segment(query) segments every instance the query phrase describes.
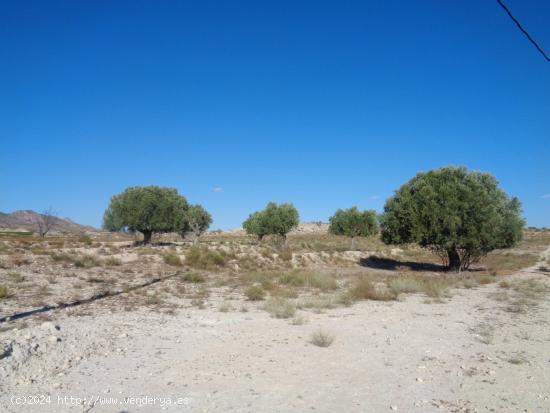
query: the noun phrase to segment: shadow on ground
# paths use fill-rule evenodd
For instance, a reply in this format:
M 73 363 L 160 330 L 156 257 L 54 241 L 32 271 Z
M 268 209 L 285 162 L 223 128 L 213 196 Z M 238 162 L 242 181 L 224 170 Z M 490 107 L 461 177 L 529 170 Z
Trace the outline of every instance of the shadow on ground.
M 407 269 L 413 271 L 428 271 L 443 272 L 447 270 L 445 266 L 438 264 L 407 261 L 402 261 L 389 258 L 383 258 L 375 256 L 368 256 L 370 257 L 360 259 L 360 265 L 366 267 L 375 269 L 392 270 Z

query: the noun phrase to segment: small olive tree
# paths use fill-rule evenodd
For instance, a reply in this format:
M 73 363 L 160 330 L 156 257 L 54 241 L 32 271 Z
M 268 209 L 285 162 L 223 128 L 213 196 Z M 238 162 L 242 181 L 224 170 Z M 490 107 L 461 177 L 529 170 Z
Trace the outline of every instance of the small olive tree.
M 388 244 L 417 243 L 421 246 L 429 249 L 438 255 L 449 270 L 456 271 L 467 270 L 469 266 L 494 249 L 511 247 L 521 240 L 522 232 L 525 222 L 521 215 L 521 204 L 516 197 L 511 198 L 498 187 L 498 182 L 491 174 L 469 171 L 463 167 L 445 167 L 424 173 L 419 173 L 395 192 L 386 202 L 381 220 L 382 240 Z
M 104 214 L 103 227 L 111 231 L 120 231 L 124 230 L 141 232 L 144 236 L 143 243 L 149 243 L 154 232 L 166 232 L 179 231 L 185 226 L 185 213 L 189 207 L 185 198 L 177 193 L 177 189 L 154 186 L 136 186 L 128 188 L 120 194 L 113 196 L 107 209 Z
M 199 204 L 189 206 L 185 214 L 184 221 L 184 227 L 182 231 L 182 237 L 189 231 L 193 236 L 193 244 L 197 244 L 201 235 L 207 230 L 212 222 L 212 218 L 210 214 Z
M 353 207 L 348 209 L 338 209 L 333 216 L 329 218 L 329 233 L 336 235 L 343 235 L 351 238 L 351 249 L 354 250 L 355 246 L 356 237 L 367 237 L 376 234 L 378 231 L 378 224 L 376 211 L 372 210 L 359 211 L 357 207 Z
M 299 214 L 296 208 L 290 203 L 277 204 L 273 202 L 269 202 L 264 210 L 252 213 L 247 220 L 243 222 L 243 227 L 248 234 L 256 235 L 260 240 L 267 235 L 277 235 L 283 238 L 286 245 L 286 237 L 288 233 L 299 224 Z

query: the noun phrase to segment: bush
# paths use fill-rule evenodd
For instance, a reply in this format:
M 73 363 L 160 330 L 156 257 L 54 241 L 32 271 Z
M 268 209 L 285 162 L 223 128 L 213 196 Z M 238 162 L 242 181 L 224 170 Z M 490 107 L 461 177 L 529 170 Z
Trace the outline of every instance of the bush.
M 294 271 L 282 274 L 279 278 L 279 282 L 282 284 L 296 286 L 308 286 L 319 289 L 323 291 L 334 290 L 337 288 L 337 283 L 333 276 L 327 273 L 323 273 L 306 271 Z
M 202 275 L 198 273 L 192 272 L 188 272 L 186 273 L 181 276 L 182 280 L 186 282 L 197 283 L 202 283 L 206 281 L 205 277 Z
M 86 234 L 83 234 L 79 236 L 78 241 L 79 242 L 83 243 L 87 245 L 91 245 L 92 244 L 92 240 L 90 236 Z
M 289 318 L 293 317 L 296 311 L 296 307 L 290 302 L 284 299 L 278 298 L 270 298 L 264 306 L 264 310 L 271 314 L 272 317 L 279 318 Z
M 84 255 L 84 256 L 77 258 L 73 260 L 75 266 L 79 268 L 89 268 L 93 267 L 98 266 L 100 265 L 100 261 L 95 257 L 91 255 Z
M 259 301 L 264 299 L 266 294 L 266 292 L 259 286 L 249 286 L 245 291 L 245 295 L 249 301 Z
M 397 298 L 396 294 L 386 288 L 378 287 L 373 281 L 365 277 L 361 277 L 356 283 L 350 291 L 350 295 L 353 299 L 358 300 L 366 299 L 364 300 L 388 301 L 394 300 Z
M 4 298 L 8 297 L 8 288 L 6 286 L 0 285 L 0 298 Z
M 107 266 L 118 266 L 122 265 L 122 261 L 118 258 L 114 257 L 107 257 L 109 258 L 105 259 L 104 264 Z
M 190 248 L 186 255 L 186 264 L 190 266 L 195 268 L 212 270 L 225 266 L 228 258 L 226 253 L 222 251 L 218 252 L 219 251 L 210 250 L 206 247 L 193 246 L 195 247 Z
M 313 332 L 310 338 L 310 343 L 311 343 L 319 347 L 323 347 L 324 348 L 328 347 L 332 344 L 334 340 L 334 336 L 331 334 L 325 331 L 321 330 L 316 330 L 318 331 Z
M 165 264 L 173 266 L 182 266 L 182 264 L 181 260 L 179 256 L 173 253 L 168 253 L 163 255 L 163 260 Z

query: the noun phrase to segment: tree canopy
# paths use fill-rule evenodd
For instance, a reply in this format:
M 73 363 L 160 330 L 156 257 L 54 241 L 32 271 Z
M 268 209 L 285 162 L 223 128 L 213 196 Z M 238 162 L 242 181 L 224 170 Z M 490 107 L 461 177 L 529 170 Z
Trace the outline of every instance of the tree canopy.
M 291 203 L 286 203 L 278 204 L 270 201 L 264 210 L 255 212 L 249 215 L 248 219 L 243 222 L 243 227 L 248 234 L 252 234 L 258 236 L 260 240 L 267 235 L 278 235 L 285 238 L 288 233 L 299 224 L 299 214 L 296 208 Z
M 351 249 L 355 248 L 355 237 L 367 237 L 376 234 L 378 231 L 378 224 L 376 211 L 372 210 L 359 211 L 357 207 L 353 207 L 348 209 L 338 209 L 333 216 L 329 218 L 329 233 L 336 235 L 343 235 L 351 238 Z
M 445 167 L 424 173 L 419 173 L 395 192 L 386 202 L 381 220 L 382 240 L 388 244 L 416 243 L 431 250 L 440 256 L 449 269 L 456 271 L 468 269 L 471 264 L 494 249 L 511 247 L 521 240 L 522 232 L 525 222 L 521 215 L 521 205 L 518 198 L 510 197 L 498 186 L 498 182 L 490 173 L 468 171 L 465 167 Z
M 153 232 L 162 232 L 180 231 L 185 225 L 185 214 L 189 207 L 185 198 L 179 194 L 175 188 L 168 188 L 156 186 L 137 186 L 128 188 L 120 194 L 113 196 L 107 209 L 104 214 L 103 227 L 111 231 L 119 231 L 124 230 L 141 232 L 144 236 L 144 243 L 150 242 Z
M 207 230 L 212 222 L 212 218 L 210 214 L 199 204 L 189 206 L 185 214 L 185 227 L 182 233 L 190 232 L 195 236 L 194 243 L 198 242 L 199 237 Z

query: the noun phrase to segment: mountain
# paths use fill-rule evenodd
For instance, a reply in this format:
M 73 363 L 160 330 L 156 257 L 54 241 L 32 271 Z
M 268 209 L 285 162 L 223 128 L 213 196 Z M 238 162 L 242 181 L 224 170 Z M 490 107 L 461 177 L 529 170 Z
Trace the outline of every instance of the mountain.
M 0 229 L 21 229 L 33 231 L 37 232 L 37 221 L 41 218 L 42 214 L 36 212 L 31 210 L 21 210 L 10 213 L 4 213 L 0 212 Z M 78 224 L 67 218 L 62 218 L 54 217 L 54 224 L 52 232 L 71 233 L 80 233 L 88 231 L 97 231 L 97 229 L 90 226 Z

